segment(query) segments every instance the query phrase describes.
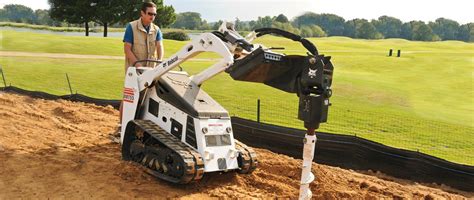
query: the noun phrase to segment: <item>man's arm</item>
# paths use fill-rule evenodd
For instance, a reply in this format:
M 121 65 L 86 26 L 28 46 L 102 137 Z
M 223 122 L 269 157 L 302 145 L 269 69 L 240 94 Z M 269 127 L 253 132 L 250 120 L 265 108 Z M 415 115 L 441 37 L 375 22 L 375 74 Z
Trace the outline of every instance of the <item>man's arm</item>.
M 128 60 L 130 65 L 131 65 L 137 61 L 137 59 L 135 55 L 133 54 L 132 49 L 132 44 L 127 42 L 124 42 L 124 52 L 126 56 L 126 57 Z M 142 63 L 137 63 L 136 66 L 142 66 Z
M 132 51 L 133 39 L 133 31 L 130 23 L 129 23 L 126 28 L 123 41 L 124 43 L 124 52 L 126 59 L 130 62 L 127 62 L 131 65 L 133 64 L 138 60 Z M 137 63 L 137 66 L 142 66 L 142 63 Z M 130 66 L 126 66 L 127 69 Z M 125 71 L 127 70 L 126 68 Z
M 158 60 L 162 60 L 164 56 L 164 50 L 163 39 L 163 35 L 160 29 L 159 28 L 156 36 L 156 48 L 157 58 Z
M 156 48 L 157 58 L 158 60 L 162 60 L 164 56 L 164 46 L 162 41 L 160 40 L 161 41 L 156 41 Z

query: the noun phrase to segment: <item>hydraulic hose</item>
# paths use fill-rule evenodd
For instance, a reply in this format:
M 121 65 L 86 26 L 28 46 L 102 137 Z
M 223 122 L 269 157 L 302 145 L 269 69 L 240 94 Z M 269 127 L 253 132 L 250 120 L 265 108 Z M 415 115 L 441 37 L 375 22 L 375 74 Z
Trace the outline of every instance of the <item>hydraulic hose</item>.
M 254 30 L 257 34 L 257 37 L 260 37 L 267 34 L 273 34 L 277 35 L 290 39 L 294 41 L 301 42 L 304 47 L 312 54 L 315 55 L 319 55 L 316 46 L 308 40 L 300 36 L 293 33 L 288 32 L 280 29 L 274 28 L 262 28 Z

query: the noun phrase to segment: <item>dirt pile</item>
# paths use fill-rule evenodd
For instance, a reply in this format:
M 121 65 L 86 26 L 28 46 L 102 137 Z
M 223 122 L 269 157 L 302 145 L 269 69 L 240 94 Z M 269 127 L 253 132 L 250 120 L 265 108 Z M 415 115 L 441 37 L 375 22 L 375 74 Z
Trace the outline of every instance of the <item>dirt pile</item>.
M 160 198 L 207 199 L 215 197 L 246 198 L 296 198 L 298 194 L 298 184 L 301 161 L 283 155 L 279 155 L 263 149 L 256 149 L 260 163 L 259 167 L 253 174 L 245 175 L 234 173 L 216 173 L 206 174 L 200 182 L 187 185 L 174 185 L 156 179 L 142 171 L 139 166 L 121 160 L 120 146 L 110 141 L 108 137 L 114 130 L 117 123 L 118 112 L 111 107 L 101 107 L 90 104 L 71 102 L 63 100 L 51 101 L 32 98 L 20 95 L 0 92 L 0 199 L 23 198 L 66 198 L 71 199 L 99 198 L 103 199 L 130 198 Z M 313 164 L 317 179 L 311 186 L 315 199 L 460 199 L 473 198 L 474 194 L 462 192 L 445 187 L 435 186 L 428 187 L 409 181 L 396 179 L 373 172 L 360 173 L 329 166 Z

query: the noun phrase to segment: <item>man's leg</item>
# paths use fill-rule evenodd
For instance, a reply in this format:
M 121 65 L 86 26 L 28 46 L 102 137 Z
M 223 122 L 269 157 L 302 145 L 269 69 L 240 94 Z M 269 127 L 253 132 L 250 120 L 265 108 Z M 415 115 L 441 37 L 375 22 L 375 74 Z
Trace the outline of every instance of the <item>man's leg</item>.
M 119 124 L 117 125 L 117 129 L 114 134 L 114 136 L 116 136 L 120 137 L 121 128 L 122 122 L 123 106 L 123 99 L 121 99 L 119 109 Z M 126 72 L 128 67 L 125 66 L 125 72 Z
M 123 106 L 123 100 L 121 100 L 119 110 L 119 123 L 122 124 L 122 120 Z

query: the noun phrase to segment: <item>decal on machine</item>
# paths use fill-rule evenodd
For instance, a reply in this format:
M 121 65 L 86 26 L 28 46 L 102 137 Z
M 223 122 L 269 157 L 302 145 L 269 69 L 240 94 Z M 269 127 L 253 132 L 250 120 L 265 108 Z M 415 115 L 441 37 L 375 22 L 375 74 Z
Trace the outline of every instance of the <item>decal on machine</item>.
M 309 67 L 308 76 L 311 78 L 315 78 L 317 74 L 315 73 L 317 73 L 317 69 L 313 70 L 310 68 Z
M 209 133 L 215 134 L 219 134 L 224 133 L 224 124 L 216 123 L 210 123 L 209 125 L 208 123 L 209 129 Z
M 163 68 L 167 67 L 171 65 L 177 61 L 178 61 L 178 56 L 176 56 L 170 59 L 164 63 L 163 64 Z
M 264 53 L 265 60 L 266 59 L 276 61 L 281 61 L 282 57 L 282 56 L 274 54 L 266 53 Z
M 123 97 L 123 101 L 126 102 L 133 103 L 134 101 L 134 92 L 133 88 L 124 88 Z

